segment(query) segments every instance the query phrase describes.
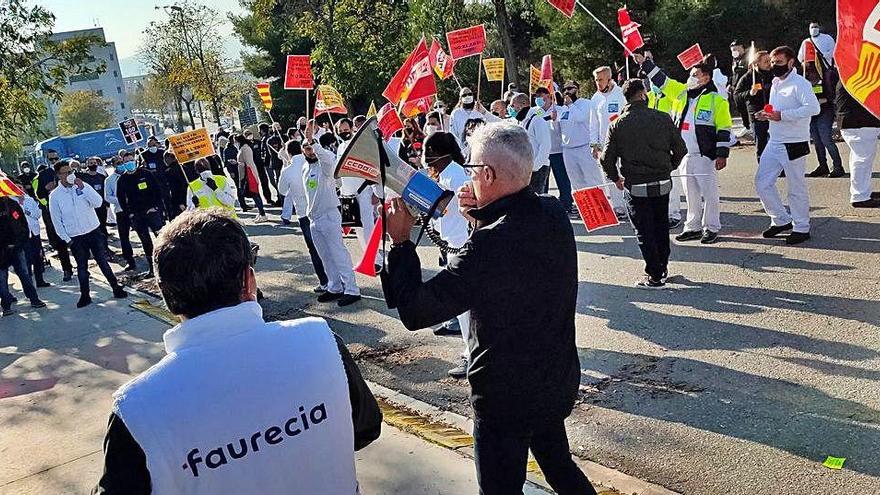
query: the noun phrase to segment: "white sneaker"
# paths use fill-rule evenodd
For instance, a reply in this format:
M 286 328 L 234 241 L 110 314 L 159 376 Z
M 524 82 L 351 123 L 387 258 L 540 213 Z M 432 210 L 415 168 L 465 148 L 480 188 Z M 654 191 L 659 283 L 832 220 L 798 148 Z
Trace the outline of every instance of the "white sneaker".
M 265 223 L 269 221 L 267 217 L 264 215 L 260 215 L 256 217 L 255 217 L 253 221 L 253 223 L 257 224 L 260 223 Z

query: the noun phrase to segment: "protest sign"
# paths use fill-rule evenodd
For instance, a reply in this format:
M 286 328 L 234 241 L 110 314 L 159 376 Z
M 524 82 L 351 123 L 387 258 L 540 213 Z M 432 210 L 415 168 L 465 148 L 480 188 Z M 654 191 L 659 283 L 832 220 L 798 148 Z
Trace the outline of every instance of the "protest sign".
M 601 187 L 592 187 L 574 191 L 572 194 L 582 219 L 588 232 L 611 226 L 615 226 L 619 224 L 617 217 L 605 193 Z
M 377 118 L 378 127 L 382 134 L 384 140 L 388 141 L 393 135 L 395 133 L 403 128 L 403 124 L 395 108 L 391 103 L 387 103 L 378 111 Z
M 703 56 L 699 43 L 696 43 L 678 55 L 677 58 L 685 70 L 689 70 L 696 65 L 702 62 Z
M 309 55 L 288 55 L 285 74 L 284 90 L 289 90 L 302 89 L 309 90 L 314 87 L 314 80 L 311 68 Z
M 505 58 L 492 58 L 490 59 L 484 59 L 483 63 L 486 75 L 487 81 L 503 81 L 504 75 L 504 68 Z
M 169 136 L 169 141 L 173 152 L 178 162 L 181 164 L 202 158 L 206 158 L 215 154 L 213 144 L 206 128 L 199 128 L 194 130 Z
M 118 125 L 123 135 L 125 141 L 127 145 L 132 145 L 141 141 L 143 137 L 135 119 L 131 118 L 119 122 Z
M 481 24 L 476 26 L 449 32 L 446 35 L 451 57 L 455 60 L 475 55 L 481 54 L 485 47 L 486 38 L 484 26 Z

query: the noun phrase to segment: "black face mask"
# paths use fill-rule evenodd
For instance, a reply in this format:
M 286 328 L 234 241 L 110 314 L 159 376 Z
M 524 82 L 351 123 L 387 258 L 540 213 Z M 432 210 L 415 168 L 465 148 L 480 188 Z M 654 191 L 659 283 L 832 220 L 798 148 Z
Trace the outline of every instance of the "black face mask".
M 352 133 L 350 132 L 343 132 L 339 134 L 339 136 L 340 138 L 346 141 L 352 138 Z
M 313 164 L 318 162 L 318 160 L 317 156 L 315 156 L 312 158 L 309 157 L 304 155 L 304 156 L 306 160 L 309 164 Z
M 772 74 L 777 77 L 784 77 L 789 73 L 790 69 L 788 65 L 773 65 L 771 69 Z
M 96 171 L 98 167 L 96 164 L 94 165 L 88 165 L 88 170 L 92 171 Z

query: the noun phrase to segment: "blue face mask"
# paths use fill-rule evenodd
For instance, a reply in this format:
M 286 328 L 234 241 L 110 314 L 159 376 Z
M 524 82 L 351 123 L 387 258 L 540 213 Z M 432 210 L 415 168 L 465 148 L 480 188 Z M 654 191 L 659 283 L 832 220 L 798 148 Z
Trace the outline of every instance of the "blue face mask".
M 124 163 L 121 167 L 123 172 L 128 173 L 134 172 L 136 168 L 136 165 L 134 161 L 129 161 Z
M 536 97 L 535 100 L 535 106 L 539 107 L 543 107 L 543 106 L 545 102 L 543 98 L 541 97 Z
M 508 106 L 507 109 L 507 113 L 509 117 L 514 117 L 517 115 L 517 111 L 511 106 Z

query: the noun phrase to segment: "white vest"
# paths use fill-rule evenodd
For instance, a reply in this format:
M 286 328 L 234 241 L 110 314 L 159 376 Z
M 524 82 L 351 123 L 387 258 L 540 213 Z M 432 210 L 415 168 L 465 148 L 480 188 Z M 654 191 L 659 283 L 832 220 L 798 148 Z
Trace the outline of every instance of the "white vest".
M 205 495 L 240 494 L 354 494 L 358 492 L 354 460 L 354 438 L 347 379 L 334 337 L 324 319 L 306 318 L 292 321 L 264 323 L 260 306 L 255 302 L 248 302 L 221 309 L 178 324 L 164 335 L 167 357 L 116 392 L 114 409 L 145 453 L 154 493 Z

